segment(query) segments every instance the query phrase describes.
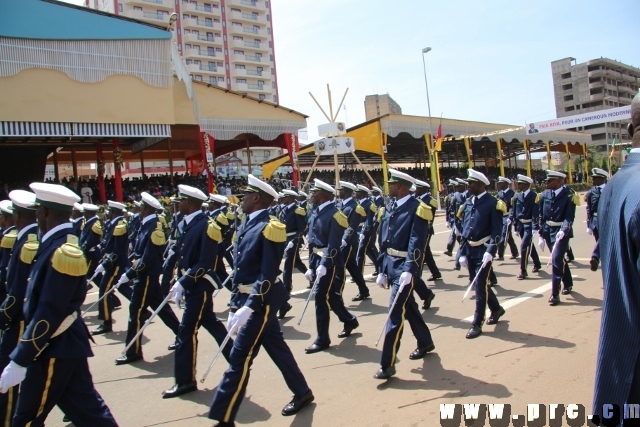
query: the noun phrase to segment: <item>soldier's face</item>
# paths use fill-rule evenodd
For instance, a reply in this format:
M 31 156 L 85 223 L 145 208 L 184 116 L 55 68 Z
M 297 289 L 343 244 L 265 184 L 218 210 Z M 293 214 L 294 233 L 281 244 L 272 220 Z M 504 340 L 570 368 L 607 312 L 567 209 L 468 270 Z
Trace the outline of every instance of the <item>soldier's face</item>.
M 594 185 L 598 186 L 604 184 L 605 180 L 603 177 L 593 177 L 593 181 Z
M 498 187 L 500 190 L 504 190 L 508 188 L 508 184 L 505 182 L 500 182 L 498 183 Z
M 526 191 L 529 187 L 529 185 L 524 183 L 518 183 L 518 187 L 519 191 Z
M 389 183 L 389 196 L 392 197 L 396 197 L 398 196 L 398 192 L 401 185 L 400 183 L 394 182 L 393 183 Z
M 178 209 L 180 212 L 180 213 L 184 215 L 189 214 L 189 203 L 187 199 L 181 199 L 178 205 Z
M 554 190 L 558 189 L 561 185 L 561 180 L 559 179 L 550 179 L 548 180 L 547 181 L 547 188 L 553 190 Z

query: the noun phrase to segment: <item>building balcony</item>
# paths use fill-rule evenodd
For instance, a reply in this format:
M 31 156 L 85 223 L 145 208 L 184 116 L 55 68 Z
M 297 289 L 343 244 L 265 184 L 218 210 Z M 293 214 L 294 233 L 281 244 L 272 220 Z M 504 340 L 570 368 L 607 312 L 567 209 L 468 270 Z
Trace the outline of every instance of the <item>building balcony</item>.
M 217 38 L 210 36 L 201 35 L 199 34 L 190 33 L 188 34 L 183 34 L 183 43 L 205 43 L 218 45 L 220 47 L 223 45 L 222 38 Z
M 232 82 L 232 90 L 243 92 L 251 92 L 264 94 L 271 93 L 271 88 L 270 86 L 254 83 L 242 83 Z
M 258 2 L 257 0 L 228 0 L 227 5 L 239 6 L 240 8 L 245 9 L 257 11 L 266 11 L 265 3 L 262 1 Z
M 204 16 L 209 17 L 213 16 L 217 17 L 221 17 L 221 11 L 220 7 L 216 8 L 208 7 L 201 5 L 195 5 L 191 3 L 184 3 L 184 1 L 181 5 L 181 12 L 188 12 L 197 14 L 201 14 Z
M 272 77 L 270 73 L 269 69 L 267 69 L 260 71 L 256 69 L 241 69 L 231 68 L 231 76 L 236 77 L 245 78 L 249 78 L 265 80 L 271 80 Z
M 640 81 L 635 77 L 630 75 L 624 74 L 623 74 L 621 80 L 632 83 L 639 83 Z
M 198 57 L 211 58 L 215 58 L 217 57 L 215 52 L 209 52 L 208 50 L 204 49 L 196 49 L 192 48 L 190 49 L 184 49 L 183 51 L 183 55 L 185 59 L 187 58 Z
M 230 28 L 230 33 L 236 35 L 245 37 L 247 36 L 257 38 L 267 39 L 266 30 L 261 28 L 259 29 L 255 29 L 251 27 L 247 27 L 233 26 L 233 24 Z
M 214 24 L 212 20 L 198 19 L 189 18 L 187 19 L 183 19 L 182 24 L 183 28 L 192 28 L 194 27 L 206 29 L 212 29 L 214 28 Z
M 167 13 L 149 12 L 137 10 L 129 10 L 121 14 L 124 16 L 129 17 L 135 19 L 144 21 L 158 25 L 164 26 L 169 24 L 169 14 Z
M 174 2 L 171 0 L 120 0 L 119 3 L 124 5 L 137 6 L 157 10 L 159 9 L 168 11 L 173 12 L 175 8 Z
M 600 81 L 598 82 L 594 82 L 589 84 L 589 88 L 592 89 L 597 88 L 604 87 L 604 81 Z
M 211 74 L 220 75 L 224 74 L 222 70 L 216 67 L 211 67 L 207 65 L 201 64 L 192 64 L 194 63 L 186 65 L 188 71 L 192 74 Z
M 257 12 L 250 13 L 242 12 L 233 12 L 229 14 L 228 19 L 235 21 L 249 23 L 250 25 L 257 24 L 261 24 L 266 25 L 266 16 L 258 14 Z
M 618 86 L 618 92 L 623 92 L 631 94 L 634 96 L 638 91 L 629 87 L 625 86 Z
M 231 45 L 236 48 L 239 48 L 243 50 L 254 50 L 262 52 L 269 52 L 268 43 L 262 43 L 253 41 L 249 41 L 233 40 Z
M 264 57 L 256 55 L 244 55 L 234 54 L 233 57 L 235 62 L 250 63 L 261 63 L 264 61 Z

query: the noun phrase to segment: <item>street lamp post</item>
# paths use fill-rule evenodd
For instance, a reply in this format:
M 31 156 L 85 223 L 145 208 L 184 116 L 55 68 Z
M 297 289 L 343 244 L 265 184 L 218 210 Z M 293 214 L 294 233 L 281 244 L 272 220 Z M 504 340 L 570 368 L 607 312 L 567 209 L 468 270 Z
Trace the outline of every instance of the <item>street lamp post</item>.
M 429 123 L 430 141 L 430 161 L 432 172 L 434 167 L 436 168 L 439 166 L 434 164 L 435 154 L 434 156 L 435 144 L 433 138 L 432 121 L 432 117 L 430 107 L 430 103 L 426 70 L 426 64 L 424 55 L 432 50 L 431 46 L 422 49 L 422 55 L 424 76 L 427 99 L 428 109 Z M 434 184 L 436 187 L 436 191 L 438 206 L 439 211 L 441 208 L 439 193 L 440 188 L 439 183 L 434 180 Z M 435 175 L 437 178 L 437 172 L 436 174 L 432 173 L 432 180 Z

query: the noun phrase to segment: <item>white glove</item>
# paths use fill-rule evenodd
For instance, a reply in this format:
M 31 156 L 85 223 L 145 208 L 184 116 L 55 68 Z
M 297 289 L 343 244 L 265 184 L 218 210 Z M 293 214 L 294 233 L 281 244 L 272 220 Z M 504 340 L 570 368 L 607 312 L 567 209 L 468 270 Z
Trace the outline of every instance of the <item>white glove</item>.
M 341 247 L 339 248 L 343 248 L 347 246 L 347 242 L 344 240 L 342 240 Z
M 359 242 L 360 242 L 364 241 L 365 237 L 364 234 L 359 234 Z
M 454 232 L 456 236 L 459 236 L 460 234 L 460 232 L 457 227 L 454 227 Z
M 178 306 L 184 301 L 184 289 L 182 285 L 178 282 L 176 282 L 170 290 L 171 298 L 173 298 L 175 304 Z
M 313 271 L 310 267 L 305 273 L 304 275 L 307 280 L 307 281 L 311 282 L 313 279 Z
M 511 218 L 507 219 L 507 226 L 511 225 L 512 224 L 512 220 L 510 219 Z
M 376 282 L 381 288 L 385 289 L 387 285 L 387 278 L 385 274 L 381 273 L 377 276 Z
M 96 276 L 99 274 L 103 273 L 105 270 L 105 269 L 102 264 L 99 264 L 94 273 Z
M 588 235 L 593 235 L 593 230 L 592 230 L 589 228 L 588 227 L 586 231 Z
M 539 238 L 538 245 L 539 248 L 544 251 L 544 250 L 546 243 L 543 237 L 540 236 Z
M 227 324 L 227 328 L 230 332 L 230 328 L 233 322 L 234 316 L 235 318 L 235 313 L 234 313 L 230 311 L 228 315 Z M 238 334 L 231 334 L 232 336 Z
M 316 277 L 315 284 L 319 283 L 320 279 L 324 276 L 326 275 L 327 271 L 325 266 L 321 265 L 319 265 L 316 270 Z
M 25 379 L 27 368 L 19 365 L 12 361 L 11 361 L 4 370 L 1 375 L 0 380 L 0 393 L 7 393 L 10 388 L 21 383 Z
M 467 268 L 468 268 L 468 261 L 466 256 L 462 256 L 459 258 L 459 262 L 462 267 Z
M 117 288 L 123 284 L 128 282 L 131 280 L 125 275 L 127 274 L 123 274 L 119 279 L 115 286 Z
M 293 240 L 291 241 L 287 244 L 285 248 L 285 252 L 293 248 L 294 244 L 293 245 Z
M 565 235 L 565 234 L 562 230 L 560 231 L 556 234 L 556 240 L 562 240 Z
M 398 292 L 401 292 L 404 287 L 412 281 L 412 274 L 408 272 L 403 272 L 400 277 L 399 282 L 399 288 Z
M 237 333 L 247 322 L 253 311 L 252 309 L 246 306 L 244 306 L 237 310 L 234 315 L 231 319 L 228 324 L 229 328 L 229 333 L 232 335 Z
M 483 254 L 482 263 L 482 267 L 484 267 L 490 263 L 493 259 L 493 257 L 490 253 L 486 252 Z
M 167 256 L 167 259 L 172 257 L 175 253 L 172 249 L 169 249 Z
M 128 246 L 129 251 L 131 252 L 133 250 L 133 246 L 131 242 Z
M 451 224 L 448 222 L 446 222 L 446 228 L 450 229 L 451 228 Z

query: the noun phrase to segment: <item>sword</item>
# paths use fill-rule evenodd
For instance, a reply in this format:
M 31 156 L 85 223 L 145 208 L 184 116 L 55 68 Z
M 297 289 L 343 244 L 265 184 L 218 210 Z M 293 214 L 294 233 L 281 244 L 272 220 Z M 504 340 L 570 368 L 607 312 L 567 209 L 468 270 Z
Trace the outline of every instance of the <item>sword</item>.
M 96 305 L 106 297 L 117 289 L 118 288 L 114 286 L 95 302 L 88 307 L 82 314 L 82 316 L 83 316 Z
M 212 298 L 216 298 L 214 297 L 218 294 L 228 281 L 232 279 L 234 274 L 230 274 L 224 282 L 222 283 L 221 288 L 217 289 L 213 294 Z
M 547 267 L 551 264 L 555 249 L 557 244 L 557 239 L 555 243 L 554 241 L 554 244 L 551 250 L 551 252 L 547 263 L 546 266 Z
M 489 263 L 483 264 L 485 263 L 483 263 L 474 278 L 470 285 L 466 291 L 463 297 L 461 302 L 464 302 L 470 291 L 477 280 L 479 276 L 482 271 Z
M 299 319 L 297 325 L 300 325 L 302 321 L 304 315 L 308 306 L 312 296 L 316 293 L 316 287 L 314 282 L 314 285 L 310 291 L 304 307 Z
M 231 331 L 229 331 L 229 332 L 224 339 L 214 357 L 208 366 L 200 380 L 201 383 L 204 383 L 206 378 L 211 370 L 214 364 L 215 363 L 230 339 L 231 339 Z
M 94 273 L 94 274 L 91 278 L 87 280 L 87 282 L 92 284 L 96 286 L 98 286 L 93 281 L 99 274 L 103 274 L 101 273 Z
M 161 310 L 168 302 L 171 296 L 170 292 L 161 303 L 151 315 L 142 327 L 125 348 L 122 354 L 124 356 L 128 350 L 142 334 L 145 329 L 157 315 Z
M 381 331 L 379 335 L 375 344 L 376 348 L 382 336 L 386 329 L 386 327 L 388 323 L 392 312 L 395 306 L 401 291 L 399 288 L 399 290 L 394 298 L 394 299 L 387 315 Z

